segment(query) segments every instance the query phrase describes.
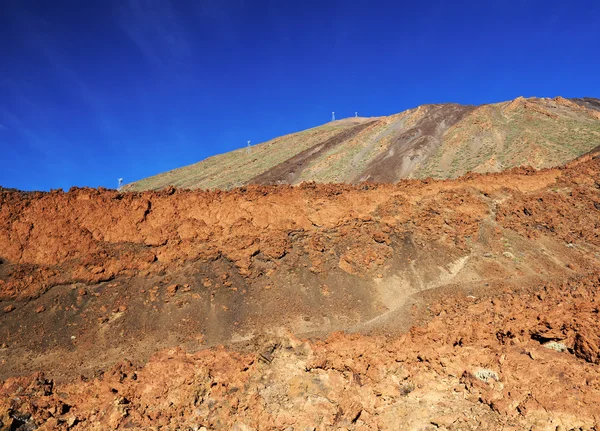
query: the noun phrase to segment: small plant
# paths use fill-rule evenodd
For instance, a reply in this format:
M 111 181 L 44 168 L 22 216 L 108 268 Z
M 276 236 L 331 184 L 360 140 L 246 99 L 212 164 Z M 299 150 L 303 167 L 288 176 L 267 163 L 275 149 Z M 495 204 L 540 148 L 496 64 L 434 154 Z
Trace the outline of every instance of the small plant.
M 406 382 L 408 383 L 401 384 L 399 389 L 400 393 L 402 396 L 406 396 L 412 392 L 415 388 L 414 384 L 411 382 Z
M 499 377 L 497 373 L 495 371 L 488 369 L 478 369 L 474 374 L 476 378 L 487 383 L 490 379 L 495 379 L 493 380 L 499 381 Z
M 567 346 L 564 344 L 560 342 L 554 341 L 550 341 L 550 342 L 543 344 L 543 347 L 554 350 L 558 352 L 563 352 L 567 350 Z

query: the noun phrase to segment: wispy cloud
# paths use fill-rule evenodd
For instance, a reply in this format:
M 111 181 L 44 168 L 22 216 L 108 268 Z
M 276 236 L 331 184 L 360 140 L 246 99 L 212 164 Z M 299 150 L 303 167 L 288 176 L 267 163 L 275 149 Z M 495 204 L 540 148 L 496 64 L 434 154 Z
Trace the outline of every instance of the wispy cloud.
M 191 56 L 191 50 L 188 40 L 186 26 L 169 0 L 127 0 L 119 11 L 119 23 L 122 29 L 141 52 L 148 62 L 163 69 L 170 66 L 174 63 Z
M 108 134 L 118 128 L 109 111 L 105 106 L 101 96 L 87 84 L 78 73 L 68 66 L 68 59 L 64 56 L 60 54 L 60 51 L 47 41 L 43 42 L 39 41 L 39 48 L 48 62 L 54 69 L 57 76 L 61 82 L 68 83 L 68 88 L 70 92 L 91 110 L 92 114 L 95 118 L 97 127 Z
M 47 154 L 48 146 L 46 140 L 41 136 L 29 127 L 15 114 L 7 109 L 3 106 L 0 106 L 0 117 L 5 124 L 1 125 L 4 130 L 9 128 L 17 132 L 23 139 L 19 148 L 13 148 L 13 150 L 30 155 L 35 155 L 36 158 L 45 158 L 49 155 Z
M 90 86 L 71 66 L 73 61 L 65 47 L 55 38 L 55 26 L 40 16 L 33 15 L 26 8 L 22 7 L 15 10 L 15 24 L 23 38 L 25 43 L 31 54 L 45 61 L 47 72 L 44 85 L 51 86 L 59 86 L 61 90 L 70 94 L 74 100 L 78 100 L 81 107 L 88 110 L 96 128 L 108 138 L 106 145 L 110 145 L 111 137 L 119 132 L 119 127 L 106 105 L 101 91 Z M 40 82 L 29 82 L 25 79 L 15 76 L 0 78 L 0 86 L 13 96 L 14 104 L 12 114 L 4 109 L 5 115 L 11 114 L 10 120 L 3 123 L 12 129 L 19 130 L 23 136 L 31 141 L 32 146 L 40 150 L 49 144 L 45 140 L 59 139 L 63 142 L 67 142 L 61 131 L 55 122 L 50 129 L 44 126 L 52 116 L 62 109 L 58 101 L 41 101 L 37 93 Z M 52 138 L 40 130 L 52 130 Z

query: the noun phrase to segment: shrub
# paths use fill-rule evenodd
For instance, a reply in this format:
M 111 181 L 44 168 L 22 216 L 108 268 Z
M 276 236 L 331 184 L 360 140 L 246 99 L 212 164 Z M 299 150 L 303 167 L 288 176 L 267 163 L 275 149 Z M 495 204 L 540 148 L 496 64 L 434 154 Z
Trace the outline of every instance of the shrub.
M 490 379 L 495 379 L 493 380 L 499 381 L 499 377 L 497 373 L 495 371 L 488 369 L 478 369 L 474 374 L 476 378 L 487 383 Z
M 554 350 L 558 352 L 563 352 L 567 350 L 567 346 L 564 344 L 560 342 L 555 341 L 551 341 L 542 345 L 544 346 L 543 347 Z

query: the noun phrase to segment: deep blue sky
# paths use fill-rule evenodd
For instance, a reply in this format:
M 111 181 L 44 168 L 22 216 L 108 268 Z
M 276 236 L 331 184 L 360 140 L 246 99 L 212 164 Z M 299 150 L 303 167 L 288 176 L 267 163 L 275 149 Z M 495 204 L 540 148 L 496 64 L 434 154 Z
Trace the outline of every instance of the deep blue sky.
M 419 2 L 348 0 L 344 1 L 178 0 L 0 0 L 0 185 L 28 190 L 90 186 L 116 187 L 119 176 L 130 182 L 244 146 L 248 139 L 256 143 L 328 122 L 333 109 L 340 118 L 358 112 L 363 116 L 388 115 L 425 103 L 450 102 L 473 104 L 502 101 L 519 96 L 600 96 L 600 1 L 570 1 L 451 1 L 435 0 Z

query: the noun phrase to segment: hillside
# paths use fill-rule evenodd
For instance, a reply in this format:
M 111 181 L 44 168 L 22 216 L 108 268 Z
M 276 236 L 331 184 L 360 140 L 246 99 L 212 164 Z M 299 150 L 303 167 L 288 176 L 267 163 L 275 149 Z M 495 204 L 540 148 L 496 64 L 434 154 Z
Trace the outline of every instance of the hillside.
M 454 178 L 469 172 L 497 172 L 517 166 L 530 166 L 537 168 L 558 166 L 600 145 L 600 100 L 591 98 L 574 99 L 552 98 L 518 98 L 512 101 L 475 107 L 452 104 L 426 105 L 387 117 L 343 119 L 301 132 L 285 136 L 254 146 L 249 155 L 245 148 L 212 157 L 200 162 L 135 182 L 126 186 L 124 190 L 154 190 L 172 186 L 180 188 L 225 189 L 251 184 L 296 184 L 307 181 L 322 183 L 396 182 L 403 178 Z
M 173 189 L 130 193 L 89 189 L 30 193 L 0 190 L 0 429 L 81 430 L 126 429 L 251 430 L 546 429 L 594 429 L 600 416 L 600 322 L 597 317 L 600 298 L 600 157 L 597 149 L 564 166 L 536 171 L 523 167 L 492 174 L 470 174 L 456 180 L 404 180 L 394 184 L 364 185 L 304 184 L 298 187 L 253 185 L 229 191 L 190 191 Z

